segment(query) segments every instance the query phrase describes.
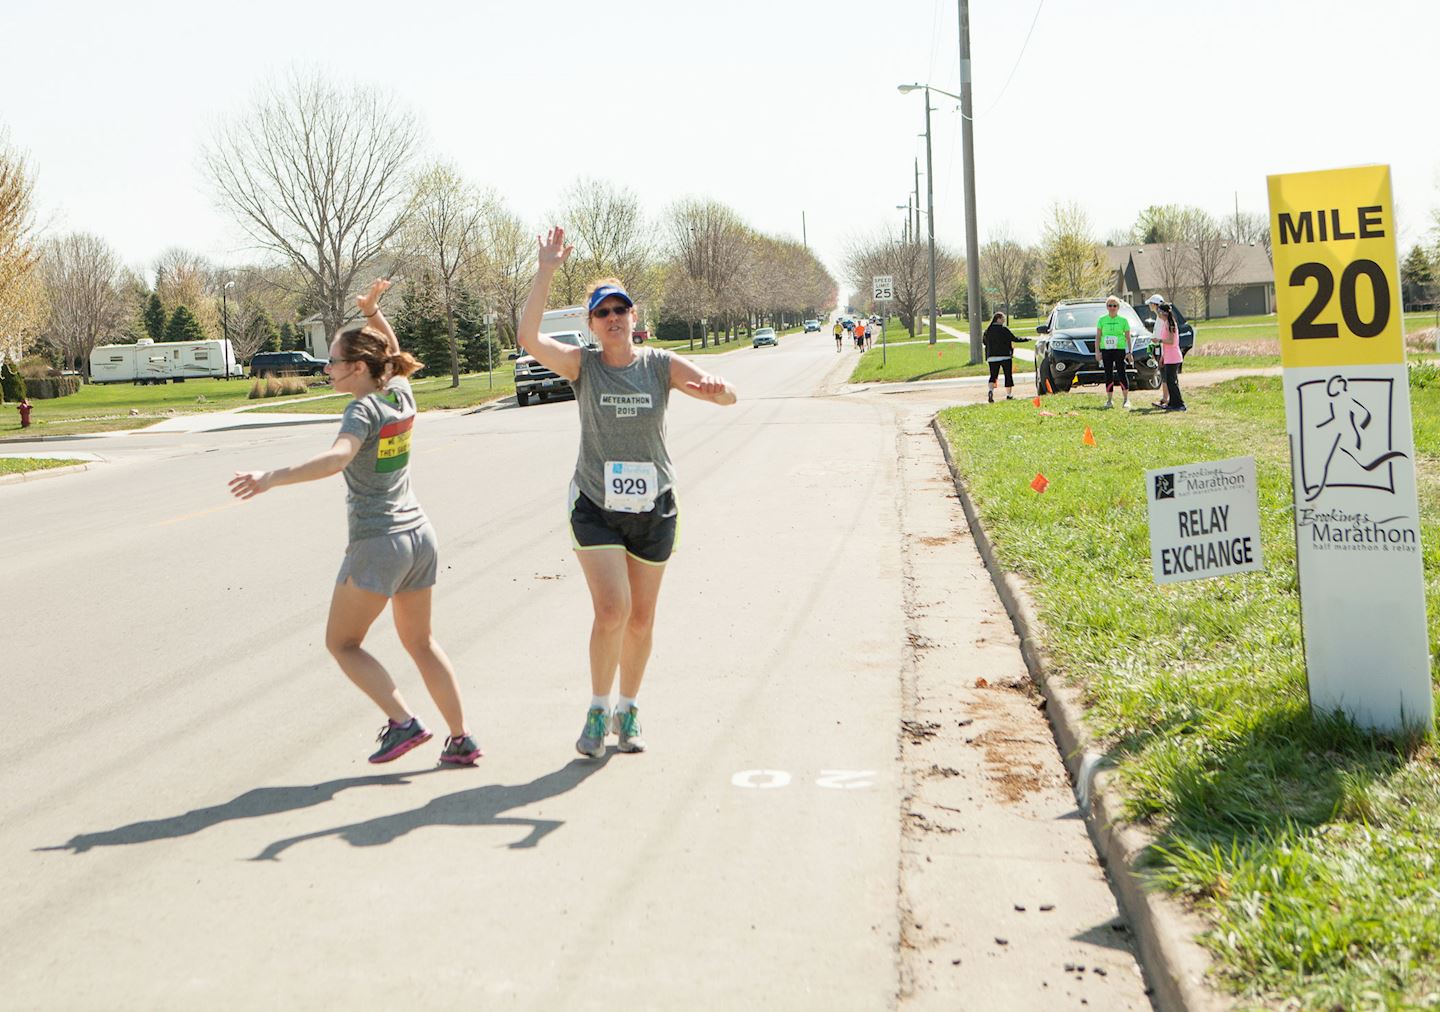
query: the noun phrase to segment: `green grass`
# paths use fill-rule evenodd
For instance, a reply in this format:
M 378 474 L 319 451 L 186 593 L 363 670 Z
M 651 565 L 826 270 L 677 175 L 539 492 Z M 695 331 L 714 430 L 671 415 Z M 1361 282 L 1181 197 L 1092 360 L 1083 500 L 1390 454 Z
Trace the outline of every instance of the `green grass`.
M 1056 670 L 1082 688 L 1090 720 L 1118 771 L 1131 819 L 1146 826 L 1156 838 L 1146 866 L 1155 883 L 1195 905 L 1211 922 L 1202 940 L 1215 956 L 1221 985 L 1250 1003 L 1301 1008 L 1410 1008 L 1435 1003 L 1440 992 L 1440 874 L 1435 844 L 1440 835 L 1440 760 L 1433 740 L 1400 742 L 1365 736 L 1343 720 L 1313 717 L 1307 698 L 1298 611 L 1287 446 L 1279 377 L 1247 377 L 1187 393 L 1188 415 L 1102 412 L 1092 395 L 1046 398 L 1047 418 L 1027 402 L 946 410 L 940 420 L 1004 566 L 1023 574 L 1032 588 Z M 1262 572 L 1158 587 L 1151 580 L 1143 472 L 1148 466 L 1239 456 L 1257 457 L 1265 567 Z M 1431 642 L 1440 642 L 1440 373 L 1430 367 L 1412 386 Z M 1038 471 L 1052 482 L 1041 496 L 1027 486 Z M 1098 447 L 1081 444 L 1086 425 L 1093 428 Z
M 40 458 L 10 458 L 0 457 L 0 475 L 9 475 L 69 466 L 73 466 L 79 462 L 67 459 L 63 460 Z
M 869 350 L 858 356 L 858 361 L 850 377 L 850 382 L 905 382 L 946 378 L 960 376 L 989 375 L 984 362 L 976 365 L 969 364 L 969 344 L 946 337 L 932 346 L 926 342 L 894 345 L 883 351 L 878 342 Z M 854 354 L 852 340 L 844 346 L 845 353 Z M 906 332 L 895 324 L 902 335 Z
M 666 349 L 677 353 L 689 355 L 706 355 L 719 354 L 751 347 L 751 340 L 749 336 L 738 336 L 734 340 L 726 342 L 719 341 L 716 335 L 711 334 L 709 346 L 702 349 L 698 333 L 692 350 L 689 339 L 670 340 L 664 341 L 656 339 L 646 340 L 646 346 Z
M 216 380 L 205 379 L 176 384 L 137 386 L 130 384 L 88 384 L 69 397 L 32 401 L 32 428 L 22 431 L 12 404 L 0 412 L 0 437 L 23 434 L 27 437 L 84 433 L 143 427 L 172 415 L 227 410 L 247 404 L 251 379 Z
M 514 394 L 513 370 L 501 367 L 495 370 L 492 379 L 488 373 L 461 374 L 459 388 L 452 388 L 450 375 L 412 379 L 418 410 L 458 409 L 471 407 Z M 281 403 L 253 409 L 258 412 L 271 413 L 341 414 L 352 398 L 347 393 L 299 403 Z

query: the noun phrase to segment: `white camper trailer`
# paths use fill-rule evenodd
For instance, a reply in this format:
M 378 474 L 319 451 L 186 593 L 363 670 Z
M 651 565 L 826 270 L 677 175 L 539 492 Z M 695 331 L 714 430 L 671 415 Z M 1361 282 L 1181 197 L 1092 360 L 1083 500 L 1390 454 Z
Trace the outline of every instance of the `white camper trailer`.
M 244 371 L 234 358 L 231 343 L 220 340 L 158 343 L 146 337 L 133 345 L 100 345 L 92 350 L 90 358 L 92 383 L 132 382 L 139 384 L 177 382 L 194 378 L 242 376 Z

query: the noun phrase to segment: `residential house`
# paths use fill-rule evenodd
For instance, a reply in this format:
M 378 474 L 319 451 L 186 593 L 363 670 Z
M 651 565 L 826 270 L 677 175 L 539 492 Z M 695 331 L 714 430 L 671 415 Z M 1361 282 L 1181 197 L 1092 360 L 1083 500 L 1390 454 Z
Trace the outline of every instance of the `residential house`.
M 1211 291 L 1208 313 L 1201 304 L 1203 295 L 1192 259 L 1194 251 L 1181 244 L 1152 243 L 1104 247 L 1107 263 L 1116 274 L 1112 291 L 1136 307 L 1143 306 L 1149 296 L 1158 292 L 1171 301 L 1178 303 L 1187 316 L 1213 318 L 1230 316 L 1270 314 L 1275 312 L 1275 289 L 1272 263 L 1264 247 L 1258 244 L 1228 244 L 1222 256 L 1227 260 L 1221 272 L 1225 280 Z

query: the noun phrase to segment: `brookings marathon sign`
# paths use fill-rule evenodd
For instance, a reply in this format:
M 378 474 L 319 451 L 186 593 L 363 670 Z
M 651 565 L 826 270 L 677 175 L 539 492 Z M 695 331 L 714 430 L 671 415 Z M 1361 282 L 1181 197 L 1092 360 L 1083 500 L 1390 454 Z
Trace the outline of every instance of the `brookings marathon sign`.
M 1387 731 L 1431 726 L 1433 709 L 1408 377 L 1404 354 L 1394 211 L 1388 166 L 1269 176 L 1269 199 L 1284 391 L 1292 467 L 1297 558 L 1307 673 L 1312 706 L 1319 712 L 1343 711 L 1363 727 Z
M 1153 575 L 1156 583 L 1170 583 L 1263 569 L 1254 458 L 1245 457 L 1152 470 L 1146 473 Z

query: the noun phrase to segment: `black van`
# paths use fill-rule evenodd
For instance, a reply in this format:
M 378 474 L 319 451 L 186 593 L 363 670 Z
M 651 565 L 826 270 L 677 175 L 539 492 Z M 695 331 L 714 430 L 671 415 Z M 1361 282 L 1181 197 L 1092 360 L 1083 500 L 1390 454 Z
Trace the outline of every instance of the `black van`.
M 252 377 L 274 376 L 303 376 L 322 375 L 328 363 L 304 352 L 296 351 L 287 352 L 263 352 L 253 355 L 250 364 L 250 373 Z

